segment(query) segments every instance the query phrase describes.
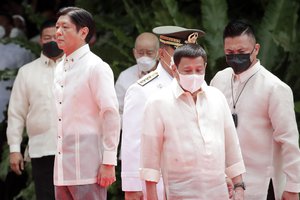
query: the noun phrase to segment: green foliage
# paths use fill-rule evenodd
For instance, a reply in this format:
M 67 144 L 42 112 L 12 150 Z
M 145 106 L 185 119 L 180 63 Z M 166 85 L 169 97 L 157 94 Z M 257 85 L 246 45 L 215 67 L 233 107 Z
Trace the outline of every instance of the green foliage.
M 281 10 L 284 11 L 289 11 L 287 12 L 281 12 L 279 16 L 278 20 L 273 30 L 271 30 L 272 32 L 273 38 L 276 45 L 283 47 L 284 51 L 286 52 L 290 52 L 293 48 L 293 46 L 296 40 L 296 27 L 298 18 L 299 2 L 300 1 L 292 0 L 284 0 L 286 1 L 282 2 L 282 6 Z
M 32 7 L 32 6 L 27 3 L 24 0 L 22 4 L 22 5 L 24 8 L 26 15 L 27 17 L 28 15 L 28 20 L 33 23 L 36 24 L 36 25 L 39 29 L 40 27 L 45 20 L 46 20 L 45 17 L 44 17 L 39 13 L 35 13 L 35 12 Z
M 2 39 L 1 38 L 0 43 L 4 44 L 13 43 L 17 44 L 22 47 L 29 50 L 37 57 L 40 55 L 41 48 L 39 44 L 30 41 L 29 42 L 27 38 L 19 37 L 17 38 L 8 38 Z
M 17 199 L 21 198 L 25 200 L 35 200 L 36 198 L 34 184 L 32 177 L 32 172 L 31 174 L 32 169 L 31 164 L 32 163 L 29 162 L 25 163 L 25 170 L 29 176 L 27 180 L 27 187 L 21 190 L 19 194 L 14 198 Z
M 0 164 L 0 179 L 4 181 L 6 177 L 6 176 L 8 173 L 10 168 L 9 161 L 9 150 L 8 145 L 4 145 L 2 149 L 2 156 Z
M 282 60 L 279 59 L 282 58 L 283 50 L 287 51 L 291 49 L 291 45 L 295 39 L 297 13 L 298 15 L 299 2 L 292 0 L 272 0 L 274 1 L 269 1 L 263 18 L 258 30 L 258 39 L 261 44 L 261 49 L 259 55 L 263 65 L 267 68 L 271 70 L 275 69 Z M 282 49 L 277 47 L 282 47 Z
M 295 111 L 298 113 L 300 113 L 300 101 L 296 102 L 295 103 Z
M 211 76 L 216 72 L 219 67 L 217 61 L 224 56 L 223 49 L 223 30 L 228 21 L 227 12 L 227 5 L 225 0 L 203 0 L 201 3 L 201 8 L 203 16 L 202 19 L 203 23 L 203 27 L 207 34 L 203 37 L 206 45 L 206 49 L 208 56 L 208 66 L 207 71 L 209 71 Z
M 7 69 L 3 70 L 0 70 L 0 80 L 9 80 L 15 77 L 16 75 L 18 70 L 16 69 Z

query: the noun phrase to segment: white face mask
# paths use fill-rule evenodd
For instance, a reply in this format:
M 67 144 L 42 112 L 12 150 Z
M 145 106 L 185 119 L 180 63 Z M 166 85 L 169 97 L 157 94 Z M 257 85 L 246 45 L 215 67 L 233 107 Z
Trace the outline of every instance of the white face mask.
M 151 58 L 146 56 L 142 56 L 144 57 L 141 57 L 137 59 L 136 60 L 138 67 L 141 71 L 146 72 L 150 71 L 154 66 L 156 63 L 156 59 Z
M 1 39 L 5 36 L 6 32 L 4 27 L 0 25 L 0 39 Z
M 25 36 L 24 32 L 22 30 L 18 28 L 14 27 L 11 31 L 10 34 L 10 38 L 20 37 Z
M 200 75 L 199 74 L 183 75 L 179 73 L 178 72 L 179 76 L 179 82 L 182 88 L 190 92 L 190 93 L 194 93 L 196 91 L 200 89 L 204 81 L 204 74 Z

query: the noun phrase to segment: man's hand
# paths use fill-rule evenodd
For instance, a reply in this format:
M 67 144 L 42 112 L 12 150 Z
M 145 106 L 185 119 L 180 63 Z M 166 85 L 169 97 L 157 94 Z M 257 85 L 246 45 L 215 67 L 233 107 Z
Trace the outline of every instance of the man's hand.
M 99 168 L 97 178 L 97 184 L 98 184 L 103 187 L 107 187 L 109 186 L 116 181 L 115 172 L 115 166 L 113 165 L 109 165 L 102 164 Z
M 157 183 L 155 182 L 150 181 L 146 181 L 146 187 L 147 199 L 152 200 L 158 200 L 157 192 L 157 188 L 156 187 Z
M 229 198 L 232 199 L 234 191 L 234 185 L 231 179 L 232 178 L 226 177 L 225 180 L 226 178 L 227 189 L 228 187 Z
M 143 200 L 143 195 L 142 191 L 130 191 L 132 192 L 125 191 L 125 200 Z
M 233 200 L 243 200 L 244 198 L 244 188 L 242 187 L 237 187 L 234 189 Z M 243 186 L 240 184 L 243 184 L 242 176 L 241 174 L 237 176 L 232 178 L 232 181 L 234 185 L 238 185 Z
M 285 191 L 284 190 L 282 197 L 282 199 L 280 200 L 299 200 L 299 195 L 300 194 L 291 192 Z
M 24 162 L 22 154 L 19 152 L 14 152 L 10 153 L 10 166 L 11 170 L 17 174 L 17 175 L 21 175 L 23 170 L 24 170 Z
M 239 187 L 240 188 L 236 188 L 234 191 L 233 200 L 243 200 L 244 198 L 244 189 Z

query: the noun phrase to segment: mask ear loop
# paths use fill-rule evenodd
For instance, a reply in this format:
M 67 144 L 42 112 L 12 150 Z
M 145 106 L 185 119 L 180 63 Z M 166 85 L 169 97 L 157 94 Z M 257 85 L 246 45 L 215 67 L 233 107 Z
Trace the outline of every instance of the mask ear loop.
M 252 65 L 253 61 L 252 62 L 250 58 L 255 49 L 255 44 L 254 47 L 252 51 L 251 51 L 249 55 L 249 59 L 251 63 L 250 66 Z
M 254 52 L 255 48 L 255 45 L 257 44 L 255 44 L 253 49 L 250 54 L 252 54 Z
M 162 62 L 171 69 L 172 69 L 172 65 L 174 64 L 173 55 L 172 57 L 166 49 L 165 47 L 164 50 L 166 52 L 166 56 L 167 54 L 170 58 L 170 63 L 169 64 L 163 59 L 161 59 Z

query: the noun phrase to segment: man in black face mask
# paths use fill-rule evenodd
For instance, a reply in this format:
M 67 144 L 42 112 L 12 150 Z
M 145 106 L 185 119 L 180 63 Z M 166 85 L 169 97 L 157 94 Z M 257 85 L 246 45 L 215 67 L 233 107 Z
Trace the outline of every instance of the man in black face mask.
M 24 169 L 24 161 L 27 161 L 25 152 L 24 159 L 20 151 L 20 146 L 22 139 L 23 130 L 26 129 L 29 138 L 28 147 L 28 151 L 32 166 L 32 173 L 35 186 L 36 200 L 51 200 L 55 199 L 54 194 L 53 177 L 54 157 L 56 150 L 56 133 L 57 135 L 56 121 L 54 116 L 55 106 L 53 102 L 53 97 L 52 93 L 54 69 L 63 55 L 63 51 L 59 49 L 55 41 L 56 27 L 55 29 L 56 20 L 51 20 L 45 22 L 41 27 L 40 42 L 42 46 L 42 52 L 40 57 L 32 62 L 21 67 L 15 80 L 11 94 L 8 111 L 8 120 L 7 137 L 10 150 L 10 167 L 16 174 L 20 175 Z
M 231 109 L 232 115 L 236 126 L 244 161 L 246 168 L 246 173 L 242 175 L 247 187 L 244 194 L 246 200 L 280 200 L 299 200 L 298 194 L 300 191 L 300 152 L 298 143 L 299 135 L 295 118 L 293 96 L 290 87 L 280 80 L 274 75 L 265 69 L 257 58 L 260 46 L 256 41 L 253 29 L 249 24 L 241 21 L 232 21 L 226 27 L 223 34 L 224 48 L 227 63 L 230 67 L 218 72 L 212 80 L 211 85 L 216 87 L 223 92 Z M 243 188 L 240 186 L 235 186 L 235 190 Z

